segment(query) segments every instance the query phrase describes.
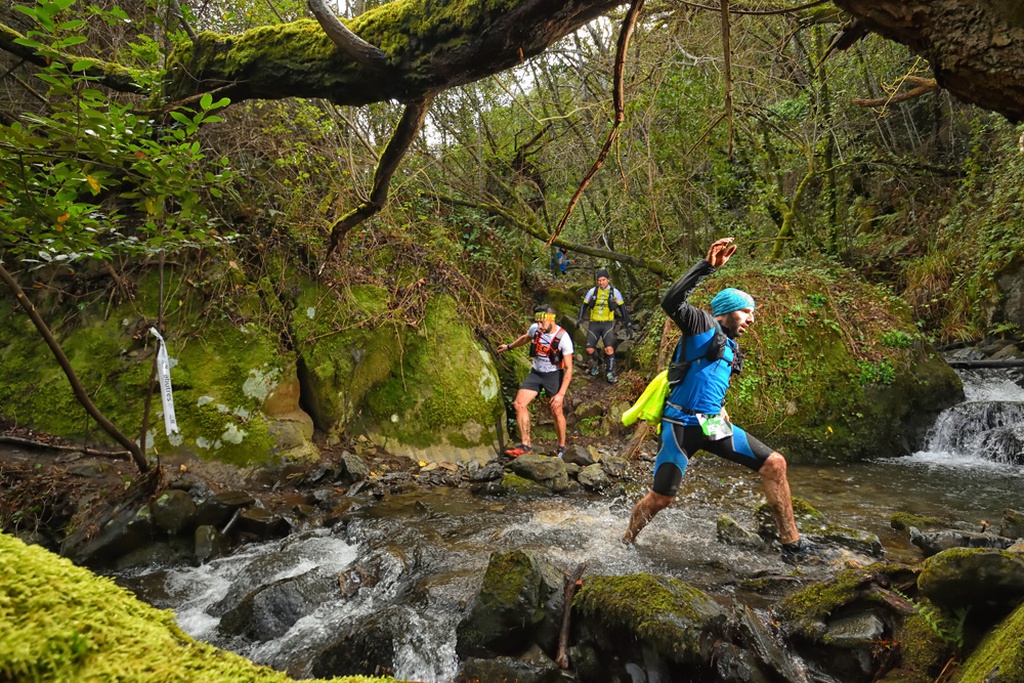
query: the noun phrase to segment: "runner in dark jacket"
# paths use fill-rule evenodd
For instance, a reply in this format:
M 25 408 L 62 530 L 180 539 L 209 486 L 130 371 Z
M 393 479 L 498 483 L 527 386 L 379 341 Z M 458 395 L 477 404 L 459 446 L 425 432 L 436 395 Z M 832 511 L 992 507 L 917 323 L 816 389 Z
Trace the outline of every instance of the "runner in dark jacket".
M 663 298 L 662 307 L 683 333 L 669 370 L 670 388 L 662 416 L 661 446 L 654 465 L 654 480 L 650 491 L 634 508 L 623 541 L 630 544 L 657 513 L 673 502 L 691 454 L 702 449 L 758 472 L 761 476 L 766 498 L 777 525 L 785 561 L 795 561 L 824 556 L 824 552 L 801 540 L 795 523 L 785 458 L 730 421 L 724 405 L 732 374 L 740 372 L 742 358 L 736 341 L 754 321 L 755 302 L 747 292 L 732 288 L 723 289 L 711 301 L 712 313 L 697 309 L 685 300 L 703 279 L 725 264 L 736 250 L 732 238 L 723 238 L 712 244 L 706 256 L 672 286 Z

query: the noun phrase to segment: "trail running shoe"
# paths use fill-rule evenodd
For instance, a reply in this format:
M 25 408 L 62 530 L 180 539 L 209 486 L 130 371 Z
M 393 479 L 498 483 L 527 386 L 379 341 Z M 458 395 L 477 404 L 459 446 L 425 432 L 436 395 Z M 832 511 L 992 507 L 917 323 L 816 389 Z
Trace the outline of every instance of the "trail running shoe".
M 557 449 L 556 455 L 559 459 L 564 458 L 565 446 L 558 446 Z
M 618 381 L 616 377 L 612 372 L 608 372 L 606 375 L 606 380 L 607 382 L 613 384 L 618 382 L 616 381 Z
M 506 455 L 513 457 L 518 457 L 525 454 L 532 453 L 532 449 L 531 446 L 522 443 L 515 447 L 510 448 L 505 451 Z
M 599 366 L 595 364 L 590 367 L 589 374 L 592 376 L 596 376 L 599 374 L 600 370 Z

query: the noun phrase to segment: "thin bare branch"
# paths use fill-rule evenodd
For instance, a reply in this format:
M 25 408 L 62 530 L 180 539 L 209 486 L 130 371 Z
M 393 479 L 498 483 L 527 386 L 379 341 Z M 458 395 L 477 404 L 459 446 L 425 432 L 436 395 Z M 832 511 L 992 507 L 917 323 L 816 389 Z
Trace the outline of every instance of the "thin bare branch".
M 624 120 L 624 64 L 630 38 L 645 0 L 634 0 L 624 20 L 620 30 L 614 72 L 614 90 L 613 97 L 615 112 L 613 124 L 606 141 L 591 169 L 586 175 L 571 199 L 563 215 L 548 241 L 547 246 L 551 245 L 561 232 L 588 185 L 602 165 L 618 135 L 620 126 Z
M 0 278 L 14 294 L 19 304 L 26 313 L 48 346 L 64 372 L 78 401 L 102 429 L 130 453 L 140 473 L 145 473 L 150 469 L 143 453 L 138 445 L 125 435 L 107 418 L 102 414 L 89 397 L 77 376 L 62 348 L 32 303 L 17 282 L 0 262 Z
M 860 98 L 855 98 L 851 101 L 856 105 L 864 107 L 884 107 L 888 105 L 904 102 L 917 98 L 941 88 L 934 79 L 928 79 L 912 76 L 908 76 L 902 81 L 914 85 L 912 89 L 883 98 L 874 98 L 870 99 Z

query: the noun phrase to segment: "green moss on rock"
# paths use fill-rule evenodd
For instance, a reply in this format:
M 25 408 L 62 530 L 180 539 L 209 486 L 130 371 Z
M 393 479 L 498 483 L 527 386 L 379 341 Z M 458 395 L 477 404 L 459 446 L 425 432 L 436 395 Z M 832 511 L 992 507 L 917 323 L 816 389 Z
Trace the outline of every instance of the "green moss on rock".
M 167 275 L 167 290 L 185 290 L 168 313 L 164 336 L 168 343 L 175 411 L 180 433 L 166 436 L 159 392 L 153 394 L 147 444 L 159 452 L 186 450 L 204 458 L 249 465 L 271 461 L 275 441 L 269 432 L 269 420 L 261 411 L 262 402 L 283 376 L 283 369 L 294 366 L 294 357 L 278 348 L 279 333 L 253 320 L 239 324 L 226 310 L 223 316 L 212 315 L 209 301 L 200 292 L 185 288 L 173 273 Z M 65 321 L 53 330 L 93 404 L 124 433 L 133 438 L 140 428 L 154 360 L 155 338 L 148 332 L 159 302 L 158 275 L 151 273 L 140 278 L 133 301 L 107 311 L 106 300 L 71 312 L 58 306 L 42 312 L 46 319 Z M 26 316 L 5 310 L 0 317 L 0 337 L 6 341 L 0 350 L 4 359 L 5 380 L 0 387 L 0 408 L 4 416 L 43 431 L 86 442 L 113 443 L 76 400 L 68 380 Z M 232 303 L 242 307 L 244 297 L 237 297 Z
M 367 394 L 364 418 L 388 440 L 421 448 L 443 443 L 464 447 L 489 446 L 496 440 L 495 425 L 503 416 L 499 380 L 490 355 L 477 342 L 471 329 L 459 314 L 454 300 L 446 296 L 436 296 L 428 305 L 424 320 L 418 333 L 407 337 L 400 365 L 393 368 L 389 377 Z
M 573 605 L 585 618 L 596 620 L 615 632 L 633 634 L 645 644 L 675 661 L 685 661 L 698 657 L 700 640 L 707 627 L 707 621 L 725 618 L 721 607 L 701 591 L 675 578 L 645 574 L 622 576 L 595 576 L 588 578 L 574 599 Z
M 1024 632 L 1024 604 L 1020 604 L 996 629 L 991 632 L 969 657 L 965 663 L 960 674 L 956 679 L 957 683 L 982 683 L 993 680 L 1006 681 L 1024 681 L 1024 648 L 1021 644 L 1021 639 Z
M 242 657 L 194 640 L 176 625 L 173 613 L 148 606 L 107 578 L 99 577 L 37 546 L 28 546 L 10 535 L 0 533 L 0 634 L 0 679 L 13 682 L 44 681 L 75 683 L 126 680 L 136 683 L 191 683 L 198 681 L 217 683 L 280 683 L 295 680 L 283 673 L 254 663 Z M 335 683 L 384 683 L 396 679 L 355 676 L 329 679 Z

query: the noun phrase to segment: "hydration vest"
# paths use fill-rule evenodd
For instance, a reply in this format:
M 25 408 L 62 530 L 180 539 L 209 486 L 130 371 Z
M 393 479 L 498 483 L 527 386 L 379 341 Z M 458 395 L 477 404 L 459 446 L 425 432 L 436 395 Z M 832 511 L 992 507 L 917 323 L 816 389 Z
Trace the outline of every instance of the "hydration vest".
M 674 389 L 682 384 L 694 362 L 704 359 L 710 364 L 723 359 L 728 341 L 728 337 L 716 321 L 715 331 L 704 354 L 695 358 L 688 359 L 684 357 L 686 336 L 681 338 L 673 356 L 673 360 L 668 369 L 667 379 L 671 388 L 665 404 L 682 413 L 691 415 L 695 414 L 695 410 L 688 406 L 676 404 L 672 400 L 672 394 Z M 729 374 L 738 374 L 742 373 L 742 357 L 737 346 L 733 346 L 733 359 L 729 364 Z
M 613 321 L 615 318 L 614 312 L 618 306 L 614 295 L 616 291 L 614 287 L 610 285 L 606 290 L 599 287 L 594 288 L 593 308 L 590 317 L 591 320 L 597 322 L 604 322 Z
M 564 355 L 560 347 L 560 343 L 565 333 L 565 330 L 556 325 L 557 330 L 553 336 L 548 346 L 541 343 L 542 331 L 539 327 L 530 344 L 529 354 L 531 358 L 540 355 L 546 355 L 552 364 L 560 369 L 563 367 Z

